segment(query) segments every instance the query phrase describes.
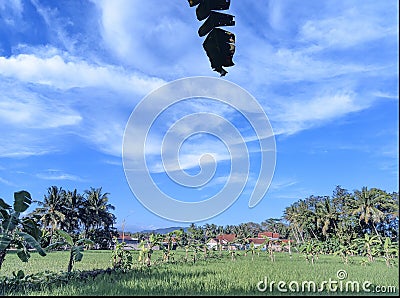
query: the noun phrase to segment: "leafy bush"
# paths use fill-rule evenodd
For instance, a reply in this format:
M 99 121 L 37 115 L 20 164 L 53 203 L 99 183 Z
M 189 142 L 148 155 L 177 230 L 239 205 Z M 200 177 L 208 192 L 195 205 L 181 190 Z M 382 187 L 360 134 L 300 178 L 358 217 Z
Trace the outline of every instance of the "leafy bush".
M 23 262 L 27 262 L 30 256 L 28 248 L 33 247 L 40 255 L 45 256 L 45 252 L 39 243 L 41 232 L 38 225 L 33 218 L 27 217 L 20 219 L 20 214 L 26 211 L 30 205 L 32 201 L 30 193 L 25 191 L 14 192 L 14 202 L 13 207 L 7 204 L 4 200 L 0 198 L 0 269 L 5 257 L 8 249 L 12 247 L 16 247 L 18 256 Z

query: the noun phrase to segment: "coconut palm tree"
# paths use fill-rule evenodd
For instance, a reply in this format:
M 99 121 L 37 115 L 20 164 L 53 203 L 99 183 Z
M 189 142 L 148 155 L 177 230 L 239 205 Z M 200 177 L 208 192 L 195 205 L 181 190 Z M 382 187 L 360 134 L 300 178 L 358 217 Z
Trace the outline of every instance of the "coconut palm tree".
M 66 191 L 65 196 L 65 201 L 62 212 L 65 216 L 65 220 L 61 222 L 61 230 L 65 231 L 70 234 L 79 234 L 80 225 L 84 220 L 83 216 L 85 211 L 84 206 L 84 200 L 83 196 L 78 193 L 76 189 L 73 191 Z
M 323 236 L 327 236 L 329 232 L 333 234 L 335 234 L 335 233 L 337 229 L 338 215 L 339 216 L 337 211 L 332 201 L 329 197 L 325 197 L 321 200 L 323 201 L 318 202 L 316 208 L 317 228 L 320 228 Z
M 102 227 L 107 227 L 112 226 L 115 222 L 115 216 L 109 210 L 115 210 L 114 206 L 108 203 L 109 199 L 108 197 L 109 193 L 102 193 L 102 187 L 96 189 L 92 187 L 90 190 L 85 190 L 86 199 L 84 203 L 85 211 L 85 234 L 87 235 L 90 228 L 98 230 Z
M 47 189 L 48 194 L 44 196 L 43 202 L 37 202 L 40 207 L 36 208 L 33 213 L 40 216 L 40 220 L 45 227 L 50 229 L 50 242 L 51 242 L 55 230 L 59 228 L 61 224 L 65 219 L 65 211 L 64 207 L 66 195 L 65 189 L 64 191 L 61 186 L 59 189 L 57 186 L 52 186 Z
M 365 230 L 370 230 L 375 232 L 378 237 L 381 237 L 377 230 L 377 225 L 383 221 L 385 217 L 384 209 L 388 207 L 388 197 L 387 193 L 379 189 L 373 188 L 369 190 L 367 187 L 363 187 L 361 191 L 357 190 L 354 191 L 354 195 L 352 199 L 353 207 L 351 210 L 351 214 L 358 216 L 359 225 Z
M 300 243 L 300 239 L 298 231 L 298 227 L 296 217 L 297 217 L 296 210 L 296 209 L 293 204 L 284 209 L 283 215 L 282 217 L 287 223 L 288 221 L 289 228 L 291 231 L 291 233 L 296 240 L 297 243 Z

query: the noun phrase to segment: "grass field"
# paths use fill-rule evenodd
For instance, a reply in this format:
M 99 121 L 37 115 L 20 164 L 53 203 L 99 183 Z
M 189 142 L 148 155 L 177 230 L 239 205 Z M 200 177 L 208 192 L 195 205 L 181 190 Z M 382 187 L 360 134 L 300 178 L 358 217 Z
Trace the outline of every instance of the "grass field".
M 34 291 L 27 293 L 13 293 L 13 295 L 163 295 L 288 295 L 325 295 L 330 294 L 335 295 L 356 294 L 357 283 L 360 287 L 359 294 L 369 294 L 376 295 L 378 290 L 389 296 L 398 294 L 399 280 L 398 265 L 389 269 L 383 261 L 378 260 L 365 266 L 360 265 L 360 258 L 353 258 L 351 264 L 343 264 L 340 258 L 335 256 L 321 256 L 315 264 L 307 263 L 302 255 L 296 254 L 291 258 L 285 253 L 277 254 L 275 262 L 271 262 L 266 253 L 254 257 L 241 255 L 233 262 L 225 251 L 225 256 L 221 259 L 214 258 L 192 262 L 161 263 L 161 257 L 160 252 L 155 252 L 152 258 L 160 263 L 148 268 L 134 269 L 128 272 L 113 273 L 109 275 L 100 275 L 89 281 L 74 281 L 60 287 L 46 287 L 39 291 Z M 15 254 L 8 254 L 1 270 L 0 275 L 12 276 L 12 271 L 22 269 L 27 274 L 48 270 L 56 272 L 66 271 L 68 260 L 68 252 L 54 252 L 43 258 L 34 253 L 28 263 L 21 263 Z M 83 260 L 75 265 L 74 270 L 90 270 L 110 267 L 111 251 L 85 251 Z M 333 283 L 337 282 L 337 291 L 327 293 L 326 286 L 322 292 L 317 291 L 324 283 L 329 281 Z M 175 261 L 183 258 L 184 252 L 176 252 Z M 343 279 L 336 274 L 340 271 L 347 276 Z M 363 283 L 370 292 L 362 291 Z M 394 289 L 388 286 L 395 286 L 397 293 L 392 293 Z M 317 286 L 313 291 L 312 283 Z M 302 282 L 305 287 L 302 293 Z M 295 289 L 298 284 L 300 289 Z M 346 293 L 346 282 L 348 289 Z M 273 281 L 273 287 L 270 286 Z

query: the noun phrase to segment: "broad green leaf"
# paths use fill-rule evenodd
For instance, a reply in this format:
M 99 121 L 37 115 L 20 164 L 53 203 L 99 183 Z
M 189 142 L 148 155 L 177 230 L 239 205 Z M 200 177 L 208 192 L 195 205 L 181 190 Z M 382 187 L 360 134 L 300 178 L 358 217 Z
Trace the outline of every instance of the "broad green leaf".
M 59 241 L 61 242 L 56 242 L 49 245 L 44 249 L 48 252 L 52 250 L 53 249 L 67 245 L 67 242 L 63 241 Z
M 17 236 L 18 235 L 21 237 L 31 246 L 42 256 L 46 256 L 46 252 L 44 250 L 40 245 L 38 241 L 32 236 L 26 233 L 22 232 L 17 232 Z
M 0 198 L 0 209 L 11 209 L 11 206 L 7 204 L 4 200 Z
M 67 243 L 71 246 L 73 246 L 73 240 L 71 236 L 66 232 L 61 230 L 56 230 L 57 233 L 66 240 Z
M 16 277 L 20 278 L 18 279 L 22 279 L 26 276 L 25 275 L 23 270 L 19 270 L 17 274 L 16 273 Z
M 1 209 L 0 207 L 0 219 L 6 219 L 10 217 L 9 213 L 5 210 L 7 209 Z
M 82 260 L 83 256 L 82 252 L 83 250 L 83 246 L 75 246 L 74 248 L 73 246 L 72 253 L 74 257 L 74 261 L 79 262 Z
M 89 239 L 85 238 L 79 240 L 75 243 L 78 245 L 82 244 L 82 243 L 90 245 L 93 245 L 95 242 Z
M 20 191 L 14 193 L 14 210 L 21 213 L 27 210 L 32 201 L 32 199 L 30 193 L 26 191 Z
M 17 253 L 17 255 L 22 262 L 28 262 L 30 256 L 28 251 L 26 250 L 19 250 Z
M 30 218 L 24 218 L 22 222 L 23 227 L 23 231 L 29 234 L 35 238 L 37 240 L 39 239 L 41 235 L 41 231 L 36 223 Z

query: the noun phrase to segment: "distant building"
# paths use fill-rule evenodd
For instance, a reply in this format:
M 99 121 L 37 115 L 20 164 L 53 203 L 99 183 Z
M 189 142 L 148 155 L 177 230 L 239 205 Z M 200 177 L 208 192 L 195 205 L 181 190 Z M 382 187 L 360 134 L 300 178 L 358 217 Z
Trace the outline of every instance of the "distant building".
M 258 233 L 258 238 L 268 237 L 271 240 L 278 240 L 280 238 L 280 234 L 279 233 L 267 232 L 262 232 Z
M 217 249 L 217 250 L 221 248 L 223 250 L 234 250 L 238 249 L 239 244 L 235 243 L 236 238 L 236 234 L 221 234 L 216 237 L 217 238 L 212 238 L 207 241 L 207 245 L 209 249 Z
M 136 250 L 140 248 L 138 246 L 140 242 L 138 238 L 132 238 L 132 237 L 128 235 L 124 235 L 124 236 L 119 235 L 117 239 L 118 243 L 126 242 L 125 243 L 125 249 L 132 249 Z
M 224 250 L 228 250 L 249 249 L 251 243 L 253 243 L 255 248 L 262 246 L 264 246 L 260 249 L 267 249 L 269 245 L 273 250 L 278 251 L 282 251 L 282 243 L 286 243 L 290 240 L 285 239 L 281 239 L 279 233 L 269 232 L 259 232 L 257 237 L 251 238 L 247 238 L 247 244 L 239 243 L 238 239 L 236 234 L 221 234 L 214 238 L 210 238 L 207 242 L 208 248 L 217 250 L 221 249 Z

